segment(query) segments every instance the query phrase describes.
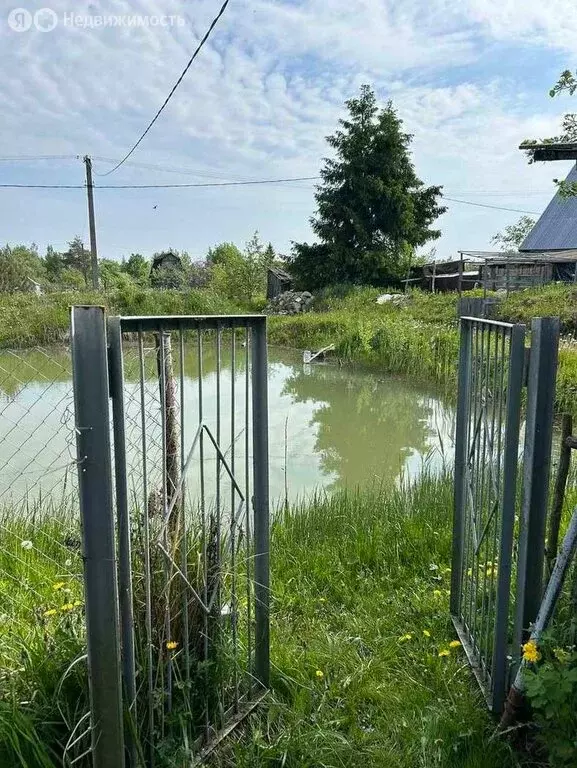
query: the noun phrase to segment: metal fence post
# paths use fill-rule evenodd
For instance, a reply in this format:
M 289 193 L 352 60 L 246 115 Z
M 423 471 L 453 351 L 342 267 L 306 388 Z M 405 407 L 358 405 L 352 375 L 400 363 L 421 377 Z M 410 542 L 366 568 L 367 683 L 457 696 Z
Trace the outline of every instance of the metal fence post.
M 117 583 L 109 422 L 109 391 L 105 315 L 103 307 L 87 306 L 74 306 L 71 313 L 71 340 L 79 483 L 80 509 L 82 524 L 87 640 L 92 732 L 92 758 L 94 768 L 121 768 L 125 765 L 124 752 Z
M 132 728 L 128 728 L 126 737 L 130 766 L 136 766 L 137 756 L 132 732 L 137 721 L 134 625 L 133 611 L 132 571 L 130 520 L 128 497 L 125 430 L 124 387 L 124 380 L 121 325 L 119 317 L 108 318 L 109 364 L 110 375 L 109 380 L 113 419 L 114 453 L 114 464 L 118 537 L 118 578 L 122 659 L 122 670 L 126 707 L 132 719 Z
M 470 383 L 471 361 L 471 323 L 462 317 L 460 329 L 460 342 L 458 376 L 458 398 L 456 418 L 455 445 L 455 476 L 453 522 L 453 540 L 451 580 L 450 613 L 454 616 L 459 616 L 461 592 L 464 549 L 464 542 L 466 499 L 465 495 L 468 439 L 468 399 Z
M 531 623 L 535 621 L 542 598 L 546 524 L 553 429 L 554 406 L 560 324 L 558 318 L 537 318 L 532 321 L 531 349 L 528 376 L 528 386 L 524 454 L 523 491 L 520 526 L 517 574 L 516 611 L 513 645 L 514 656 L 518 658 L 520 647 Z
M 255 677 L 264 689 L 269 686 L 270 644 L 269 611 L 269 487 L 268 464 L 268 413 L 267 366 L 267 336 L 266 317 L 253 325 L 251 350 L 252 364 L 253 453 L 254 493 L 253 497 L 255 550 L 254 567 L 255 591 Z

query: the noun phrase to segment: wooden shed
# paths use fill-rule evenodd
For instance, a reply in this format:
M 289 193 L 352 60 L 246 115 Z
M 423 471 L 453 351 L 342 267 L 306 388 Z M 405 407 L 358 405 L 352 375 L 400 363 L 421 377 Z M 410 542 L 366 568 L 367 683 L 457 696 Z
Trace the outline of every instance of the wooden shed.
M 151 274 L 155 271 L 164 268 L 182 269 L 183 265 L 180 256 L 171 251 L 159 253 L 154 255 L 151 266 Z
M 482 261 L 480 268 L 482 277 L 481 281 L 485 291 L 495 291 L 499 290 L 512 291 L 541 286 L 554 282 L 577 283 L 577 249 L 572 250 L 548 252 L 490 252 L 476 251 L 464 252 L 465 256 Z
M 268 268 L 267 277 L 267 300 L 272 300 L 282 293 L 283 293 L 292 289 L 293 279 L 291 275 L 283 269 L 279 267 L 274 266 Z

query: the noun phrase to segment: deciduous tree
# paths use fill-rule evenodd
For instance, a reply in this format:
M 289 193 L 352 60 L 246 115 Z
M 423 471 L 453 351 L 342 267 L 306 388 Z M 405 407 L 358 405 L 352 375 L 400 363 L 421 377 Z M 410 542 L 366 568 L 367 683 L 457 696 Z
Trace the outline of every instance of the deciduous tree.
M 533 228 L 536 220 L 529 216 L 523 216 L 514 224 L 506 227 L 502 232 L 498 233 L 491 239 L 491 243 L 497 246 L 501 251 L 508 252 L 517 251 L 526 237 Z

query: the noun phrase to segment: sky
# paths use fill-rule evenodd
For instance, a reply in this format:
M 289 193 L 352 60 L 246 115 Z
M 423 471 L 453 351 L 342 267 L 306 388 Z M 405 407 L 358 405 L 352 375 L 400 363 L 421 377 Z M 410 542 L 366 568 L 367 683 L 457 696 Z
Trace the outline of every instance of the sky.
M 562 114 L 577 108 L 577 97 L 547 95 L 562 69 L 577 69 L 577 3 L 573 0 L 259 0 L 232 0 L 210 39 L 155 125 L 126 164 L 109 176 L 101 178 L 131 148 L 162 104 L 218 10 L 223 0 L 93 0 L 0 1 L 0 184 L 84 184 L 83 155 L 94 157 L 95 184 L 151 184 L 194 183 L 315 176 L 329 151 L 325 140 L 345 113 L 344 104 L 365 82 L 373 86 L 381 103 L 392 100 L 413 139 L 412 152 L 417 173 L 425 183 L 443 186 L 446 197 L 540 214 L 554 193 L 553 179 L 566 175 L 571 163 L 529 164 L 517 145 L 524 139 L 558 134 Z M 314 213 L 314 181 L 286 184 L 162 190 L 95 190 L 98 250 L 101 257 L 120 258 L 136 251 L 148 255 L 172 246 L 201 260 L 210 246 L 226 240 L 243 245 L 255 230 L 280 253 L 288 253 L 291 241 L 313 241 L 309 219 Z M 61 250 L 76 234 L 89 241 L 85 190 L 0 189 L 0 243 L 37 243 L 42 253 L 49 243 Z M 424 249 L 436 248 L 436 258 L 451 258 L 460 249 L 485 250 L 494 235 L 523 214 L 447 201 L 448 211 L 437 222 L 443 236 Z M 106 26 L 96 19 L 109 16 Z

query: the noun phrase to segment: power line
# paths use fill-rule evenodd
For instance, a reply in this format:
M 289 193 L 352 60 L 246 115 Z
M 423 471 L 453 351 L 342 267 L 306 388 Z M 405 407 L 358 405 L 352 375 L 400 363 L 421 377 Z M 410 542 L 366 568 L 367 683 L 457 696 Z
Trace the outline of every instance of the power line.
M 287 178 L 241 181 L 216 182 L 174 184 L 110 185 L 94 185 L 94 189 L 100 190 L 107 189 L 168 189 L 191 188 L 221 187 L 277 184 L 304 181 L 309 181 L 316 180 L 320 177 L 296 177 L 292 178 Z M 37 189 L 86 189 L 86 185 L 39 185 L 17 184 L 0 184 L 0 188 Z
M 24 162 L 33 161 L 56 160 L 67 160 L 78 159 L 79 155 L 19 155 L 17 156 L 0 157 L 0 162 Z
M 498 206 L 487 204 L 464 200 L 443 196 L 442 200 L 478 207 L 486 208 L 503 211 L 513 212 L 525 214 L 536 215 L 540 215 L 540 212 L 529 211 L 513 208 Z
M 134 152 L 143 140 L 167 105 L 176 90 L 184 78 L 192 64 L 208 39 L 214 28 L 224 13 L 229 3 L 229 0 L 225 0 L 218 14 L 213 20 L 210 26 L 178 79 L 162 105 L 138 140 L 130 150 L 117 165 L 115 165 L 112 169 L 101 175 L 108 176 L 117 170 Z
M 272 184 L 280 184 L 307 181 L 318 181 L 321 177 L 316 176 L 309 177 L 297 177 L 259 180 L 213 182 L 169 184 L 147 184 L 137 185 L 133 184 L 119 185 L 95 185 L 94 189 L 101 190 L 124 189 L 165 189 L 210 188 L 246 186 L 258 186 Z M 442 199 L 451 202 L 495 210 L 534 215 L 540 215 L 540 212 L 500 206 L 443 196 Z M 0 188 L 9 189 L 86 189 L 86 185 L 61 185 L 0 184 Z
M 134 168 L 157 171 L 164 173 L 183 175 L 191 175 L 203 178 L 209 178 L 227 180 L 247 181 L 252 180 L 250 177 L 242 176 L 237 174 L 208 172 L 204 170 L 200 170 L 188 168 L 178 168 L 173 166 L 169 166 L 131 161 L 127 161 L 126 165 Z M 93 155 L 92 159 L 101 162 L 109 163 L 113 165 L 118 163 L 118 159 L 112 159 Z M 106 175 L 94 171 L 94 175 L 101 176 Z

